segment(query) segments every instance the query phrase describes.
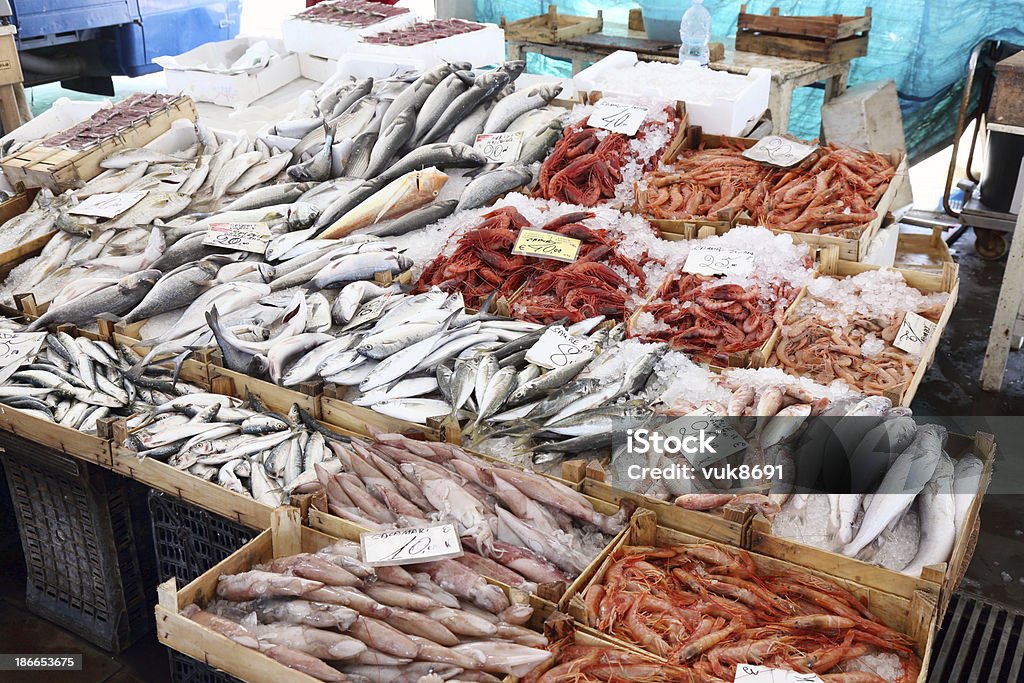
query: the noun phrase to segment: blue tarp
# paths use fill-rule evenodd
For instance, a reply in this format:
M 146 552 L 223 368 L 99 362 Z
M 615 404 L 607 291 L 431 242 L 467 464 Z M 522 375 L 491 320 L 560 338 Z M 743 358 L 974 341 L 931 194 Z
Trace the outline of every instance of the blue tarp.
M 972 2 L 941 0 L 893 0 L 872 3 L 872 24 L 868 56 L 854 60 L 849 84 L 892 78 L 897 85 L 911 157 L 952 135 L 964 76 L 971 50 L 984 39 L 996 39 L 1024 45 L 1024 0 L 976 0 Z M 767 15 L 769 7 L 779 7 L 782 14 L 806 15 L 863 14 L 866 0 L 747 0 L 747 12 Z M 822 91 L 805 88 L 796 91 L 791 117 L 791 132 L 802 137 L 814 137 L 819 128 Z M 532 1 L 476 0 L 478 20 L 496 22 L 501 15 L 513 20 L 546 12 L 548 0 Z M 639 6 L 634 2 L 588 2 L 584 0 L 555 0 L 560 10 L 570 14 L 595 15 L 598 8 L 604 9 L 606 20 L 624 22 L 628 9 Z M 735 36 L 739 2 L 704 0 L 712 16 L 713 40 L 727 42 Z M 531 61 L 531 68 L 569 76 L 569 65 L 551 60 Z M 680 0 L 680 7 L 687 7 L 687 0 Z

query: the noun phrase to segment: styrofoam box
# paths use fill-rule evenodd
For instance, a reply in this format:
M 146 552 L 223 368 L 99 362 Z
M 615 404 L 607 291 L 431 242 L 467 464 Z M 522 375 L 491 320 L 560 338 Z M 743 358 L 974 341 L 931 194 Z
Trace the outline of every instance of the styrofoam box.
M 485 28 L 411 46 L 402 46 L 359 42 L 354 45 L 352 53 L 362 55 L 372 55 L 395 62 L 399 61 L 420 60 L 428 68 L 445 61 L 463 60 L 479 66 L 503 62 L 505 58 L 504 30 L 494 24 L 484 24 Z
M 281 40 L 247 37 L 205 44 L 170 59 L 157 58 L 164 69 L 168 92 L 185 92 L 197 101 L 209 102 L 223 106 L 239 108 L 244 107 L 300 77 L 298 57 L 288 52 Z M 230 63 L 242 56 L 249 47 L 260 41 L 266 41 L 279 56 L 270 60 L 266 67 L 258 71 L 232 74 L 214 73 L 202 69 L 190 68 L 212 63 Z
M 346 77 L 361 79 L 368 77 L 384 79 L 404 71 L 422 71 L 427 67 L 424 61 L 416 59 L 393 59 L 370 55 L 347 55 L 339 59 L 329 59 L 303 53 L 299 53 L 300 72 L 304 78 L 325 82 L 336 74 Z
M 362 36 L 403 28 L 416 22 L 417 16 L 412 10 L 366 27 L 356 28 L 345 27 L 324 22 L 307 21 L 296 17 L 289 18 L 282 22 L 282 37 L 286 48 L 292 52 L 309 54 L 324 58 L 339 59 L 349 52 Z
M 709 73 L 720 82 L 732 85 L 737 81 L 743 81 L 742 91 L 730 97 L 716 97 L 711 103 L 685 100 L 685 90 L 681 90 L 679 96 L 672 95 L 671 84 L 659 78 L 657 87 L 651 85 L 653 79 L 640 76 L 632 80 L 637 88 L 630 92 L 619 92 L 608 86 L 607 74 L 613 71 L 637 69 L 638 59 L 636 53 L 628 51 L 616 51 L 574 76 L 573 81 L 578 91 L 600 91 L 603 95 L 626 99 L 642 98 L 669 99 L 680 100 L 686 102 L 689 124 L 701 126 L 705 133 L 735 136 L 744 129 L 749 121 L 759 116 L 767 109 L 772 75 L 769 69 L 753 68 L 746 76 L 705 69 L 691 62 L 678 65 L 680 81 L 685 81 L 689 69 L 701 69 L 701 78 L 707 78 Z

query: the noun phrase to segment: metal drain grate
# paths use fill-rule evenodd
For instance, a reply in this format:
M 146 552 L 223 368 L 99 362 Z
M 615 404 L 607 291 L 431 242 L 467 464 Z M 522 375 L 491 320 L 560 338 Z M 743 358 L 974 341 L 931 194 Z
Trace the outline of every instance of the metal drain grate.
M 942 629 L 936 638 L 928 679 L 930 683 L 969 683 L 982 682 L 1015 683 L 1024 680 L 1022 665 L 1024 658 L 1024 613 L 1015 612 L 981 599 L 956 593 L 950 602 Z

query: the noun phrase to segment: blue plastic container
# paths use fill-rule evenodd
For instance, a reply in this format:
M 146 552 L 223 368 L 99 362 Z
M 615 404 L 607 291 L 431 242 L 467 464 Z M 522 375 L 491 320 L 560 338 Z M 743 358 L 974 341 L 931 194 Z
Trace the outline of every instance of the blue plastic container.
M 675 43 L 679 43 L 679 32 L 682 15 L 689 6 L 688 0 L 638 0 L 641 7 L 645 30 L 650 39 Z

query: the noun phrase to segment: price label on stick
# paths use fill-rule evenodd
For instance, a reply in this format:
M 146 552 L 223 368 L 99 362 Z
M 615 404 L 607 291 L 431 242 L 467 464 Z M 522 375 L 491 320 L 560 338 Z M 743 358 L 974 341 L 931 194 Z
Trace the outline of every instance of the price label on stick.
M 463 552 L 460 539 L 453 523 L 446 523 L 441 525 L 376 532 L 364 532 L 360 537 L 363 559 L 369 566 L 381 566 L 411 564 L 461 556 Z
M 22 366 L 37 354 L 46 336 L 47 332 L 33 332 L 29 333 L 13 332 L 9 330 L 0 330 L 0 383 L 4 382 Z
M 822 683 L 821 679 L 814 673 L 804 674 L 782 669 L 776 669 L 758 665 L 738 664 L 733 683 Z
M 571 336 L 564 326 L 555 326 L 548 329 L 529 350 L 526 355 L 526 361 L 548 369 L 556 369 L 592 358 L 597 346 L 591 341 L 585 338 Z
M 806 145 L 800 142 L 776 135 L 770 135 L 763 138 L 750 148 L 742 153 L 742 156 L 752 160 L 778 167 L 790 167 L 804 160 L 818 148 L 816 146 Z
M 490 163 L 502 163 L 515 161 L 519 159 L 523 137 L 523 130 L 499 133 L 486 133 L 477 135 L 475 139 L 474 148 L 483 154 Z
M 698 245 L 692 248 L 689 253 L 683 267 L 684 272 L 703 275 L 729 275 L 748 276 L 754 269 L 754 252 L 750 250 L 731 249 L 727 248 Z
M 84 215 L 105 218 L 113 218 L 128 210 L 140 201 L 147 195 L 148 191 L 136 191 L 134 192 L 106 193 L 92 195 L 76 206 L 68 210 L 69 214 Z
M 699 437 L 702 431 L 707 436 L 713 437 L 713 448 L 701 452 L 683 453 L 693 467 L 700 469 L 722 460 L 734 453 L 747 450 L 749 444 L 735 429 L 726 417 L 718 415 L 712 407 L 705 406 L 689 414 L 678 418 L 658 428 L 658 432 L 666 436 L 673 436 L 682 439 L 689 437 Z
M 265 253 L 271 234 L 269 224 L 260 222 L 220 222 L 210 224 L 203 242 L 204 245 L 208 245 L 261 254 Z
M 542 230 L 523 228 L 519 233 L 512 249 L 512 255 L 523 255 L 569 262 L 576 262 L 581 244 L 581 240 L 565 236 L 555 232 Z
M 907 312 L 893 343 L 895 347 L 914 355 L 921 355 L 935 330 L 937 325 L 926 318 L 913 312 Z
M 648 109 L 642 106 L 616 102 L 603 99 L 596 103 L 592 112 L 587 121 L 588 126 L 594 127 L 629 136 L 634 136 L 646 117 Z

